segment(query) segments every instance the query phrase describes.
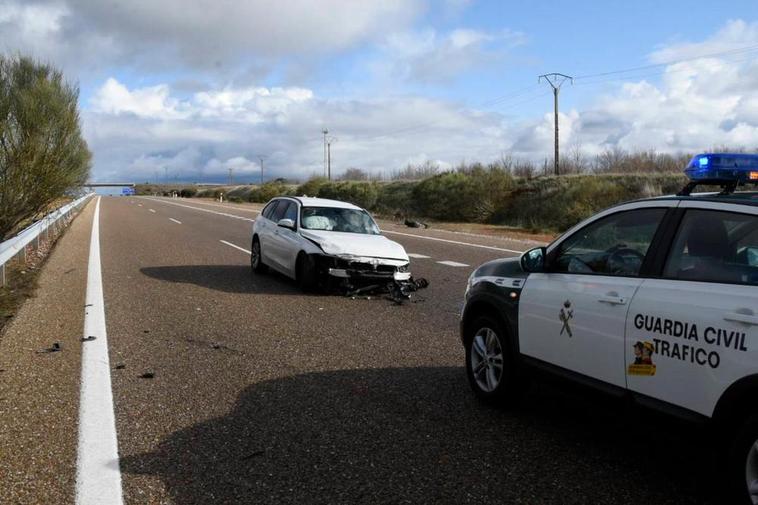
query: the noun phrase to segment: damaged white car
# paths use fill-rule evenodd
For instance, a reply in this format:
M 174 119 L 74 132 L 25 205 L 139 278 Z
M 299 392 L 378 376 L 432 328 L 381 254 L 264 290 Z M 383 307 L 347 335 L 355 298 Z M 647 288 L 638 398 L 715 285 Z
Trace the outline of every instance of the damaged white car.
M 251 266 L 254 273 L 262 273 L 271 268 L 296 280 L 303 290 L 311 290 L 317 287 L 346 294 L 386 291 L 395 299 L 409 297 L 410 292 L 427 285 L 425 280 L 414 281 L 409 270 L 409 257 L 401 245 L 381 235 L 379 228 L 367 211 L 349 203 L 326 199 L 307 197 L 278 197 L 269 202 L 254 223 L 251 250 Z

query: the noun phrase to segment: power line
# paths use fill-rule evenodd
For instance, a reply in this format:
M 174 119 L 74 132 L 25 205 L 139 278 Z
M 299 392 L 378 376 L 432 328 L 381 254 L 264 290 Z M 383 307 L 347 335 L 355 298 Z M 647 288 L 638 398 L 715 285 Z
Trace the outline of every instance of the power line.
M 730 50 L 703 54 L 695 56 L 673 60 L 661 63 L 647 65 L 592 74 L 579 75 L 573 79 L 580 80 L 596 77 L 601 77 L 643 70 L 647 70 L 655 68 L 663 67 L 679 63 L 717 56 L 721 56 L 756 51 L 758 50 L 758 44 Z

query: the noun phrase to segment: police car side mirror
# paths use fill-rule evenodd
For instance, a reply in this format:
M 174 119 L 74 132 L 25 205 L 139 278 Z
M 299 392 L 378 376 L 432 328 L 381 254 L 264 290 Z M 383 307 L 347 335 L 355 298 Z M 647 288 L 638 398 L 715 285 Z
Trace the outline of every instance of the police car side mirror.
M 538 247 L 526 251 L 521 257 L 520 261 L 522 269 L 527 272 L 540 272 L 544 271 L 545 267 L 546 247 Z
M 293 220 L 291 219 L 280 219 L 277 224 L 278 226 L 290 229 L 294 231 L 295 229 L 295 224 Z

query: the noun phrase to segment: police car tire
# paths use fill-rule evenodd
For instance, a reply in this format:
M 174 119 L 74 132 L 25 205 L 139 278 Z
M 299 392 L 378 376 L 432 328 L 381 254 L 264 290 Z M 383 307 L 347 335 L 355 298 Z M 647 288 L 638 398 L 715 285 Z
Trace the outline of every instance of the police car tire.
M 746 479 L 746 467 L 748 455 L 751 449 L 758 439 L 758 412 L 751 415 L 744 421 L 735 438 L 730 451 L 727 464 L 728 474 L 726 477 L 729 487 L 729 491 L 732 498 L 732 502 L 739 505 L 746 504 L 752 505 L 753 503 L 749 494 Z
M 251 269 L 254 274 L 262 274 L 267 272 L 267 266 L 263 263 L 262 259 L 260 242 L 258 237 L 253 237 L 251 247 Z M 256 264 L 256 248 L 257 252 L 258 260 Z
M 515 361 L 510 345 L 508 336 L 502 323 L 495 318 L 487 316 L 480 316 L 470 324 L 465 335 L 466 367 L 466 372 L 469 383 L 476 396 L 485 403 L 505 405 L 514 401 L 523 388 L 517 380 Z M 493 330 L 497 337 L 502 354 L 503 370 L 497 386 L 491 391 L 482 390 L 473 374 L 472 363 L 473 342 L 476 335 L 485 328 Z
M 301 252 L 298 256 L 296 264 L 296 279 L 299 286 L 304 292 L 310 292 L 316 289 L 316 267 L 315 262 L 311 256 L 303 252 Z

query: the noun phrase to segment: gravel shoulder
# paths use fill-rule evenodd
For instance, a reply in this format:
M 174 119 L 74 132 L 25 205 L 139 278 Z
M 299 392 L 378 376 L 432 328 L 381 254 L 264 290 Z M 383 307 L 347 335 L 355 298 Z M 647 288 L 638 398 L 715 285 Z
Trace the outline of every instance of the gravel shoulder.
M 36 296 L 26 301 L 5 329 L 0 344 L 0 504 L 72 503 L 74 498 L 77 446 L 79 380 L 81 364 L 80 339 L 82 335 L 90 234 L 94 209 L 94 199 L 73 222 L 58 242 L 39 274 Z M 43 352 L 57 342 L 63 347 L 60 352 Z

